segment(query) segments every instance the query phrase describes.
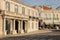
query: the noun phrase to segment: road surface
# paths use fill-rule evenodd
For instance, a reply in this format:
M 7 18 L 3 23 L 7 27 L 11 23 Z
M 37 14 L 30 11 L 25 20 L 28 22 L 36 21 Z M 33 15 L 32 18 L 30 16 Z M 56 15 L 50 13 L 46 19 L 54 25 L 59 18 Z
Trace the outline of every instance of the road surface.
M 43 33 L 39 34 L 41 33 L 29 35 L 23 36 L 10 37 L 5 38 L 1 38 L 0 40 L 60 40 L 60 31 L 54 31 L 47 33 Z

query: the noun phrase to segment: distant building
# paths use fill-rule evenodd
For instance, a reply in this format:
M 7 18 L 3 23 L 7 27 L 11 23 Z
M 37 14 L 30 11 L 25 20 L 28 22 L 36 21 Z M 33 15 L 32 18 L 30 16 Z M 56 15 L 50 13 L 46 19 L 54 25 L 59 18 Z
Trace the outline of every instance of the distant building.
M 53 9 L 46 6 L 41 6 L 43 7 L 39 6 L 34 6 L 33 8 L 37 9 L 39 13 L 40 20 L 42 20 L 43 24 L 44 26 L 45 24 L 45 29 L 47 27 L 48 29 L 48 26 L 51 27 L 55 28 L 56 26 L 60 26 L 60 19 L 59 14 L 60 16 L 60 11 L 58 10 Z M 40 24 L 41 24 L 41 23 L 40 22 Z

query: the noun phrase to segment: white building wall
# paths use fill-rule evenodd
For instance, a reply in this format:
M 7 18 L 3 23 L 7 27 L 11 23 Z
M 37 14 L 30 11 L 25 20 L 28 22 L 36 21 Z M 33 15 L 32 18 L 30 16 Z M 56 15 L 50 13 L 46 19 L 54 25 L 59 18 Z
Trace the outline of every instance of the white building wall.
M 37 23 L 35 19 L 35 21 L 30 20 L 29 23 L 28 33 L 29 32 L 38 30 L 38 21 Z M 33 24 L 32 25 L 32 23 L 33 23 Z

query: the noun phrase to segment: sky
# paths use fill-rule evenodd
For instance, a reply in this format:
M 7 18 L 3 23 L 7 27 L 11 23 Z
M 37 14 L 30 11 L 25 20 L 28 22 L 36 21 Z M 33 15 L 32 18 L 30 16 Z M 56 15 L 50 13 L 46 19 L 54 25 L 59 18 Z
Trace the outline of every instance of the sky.
M 25 3 L 31 6 L 35 5 L 42 6 L 44 5 L 47 6 L 54 8 L 58 7 L 59 5 L 60 7 L 60 0 L 20 0 L 20 1 Z

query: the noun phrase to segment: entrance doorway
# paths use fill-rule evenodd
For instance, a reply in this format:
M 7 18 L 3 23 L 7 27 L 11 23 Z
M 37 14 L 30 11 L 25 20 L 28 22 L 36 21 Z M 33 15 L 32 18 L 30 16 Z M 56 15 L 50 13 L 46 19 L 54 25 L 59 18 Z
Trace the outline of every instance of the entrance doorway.
M 38 24 L 38 28 L 39 30 L 42 29 L 42 20 L 39 20 Z
M 7 34 L 10 34 L 10 20 L 6 20 L 6 28 Z
M 15 29 L 17 32 L 18 34 L 18 21 L 16 19 L 15 24 Z
M 25 33 L 25 21 L 23 21 L 23 29 Z
M 40 29 L 41 25 L 41 22 L 38 22 L 38 28 L 40 31 L 41 27 Z

